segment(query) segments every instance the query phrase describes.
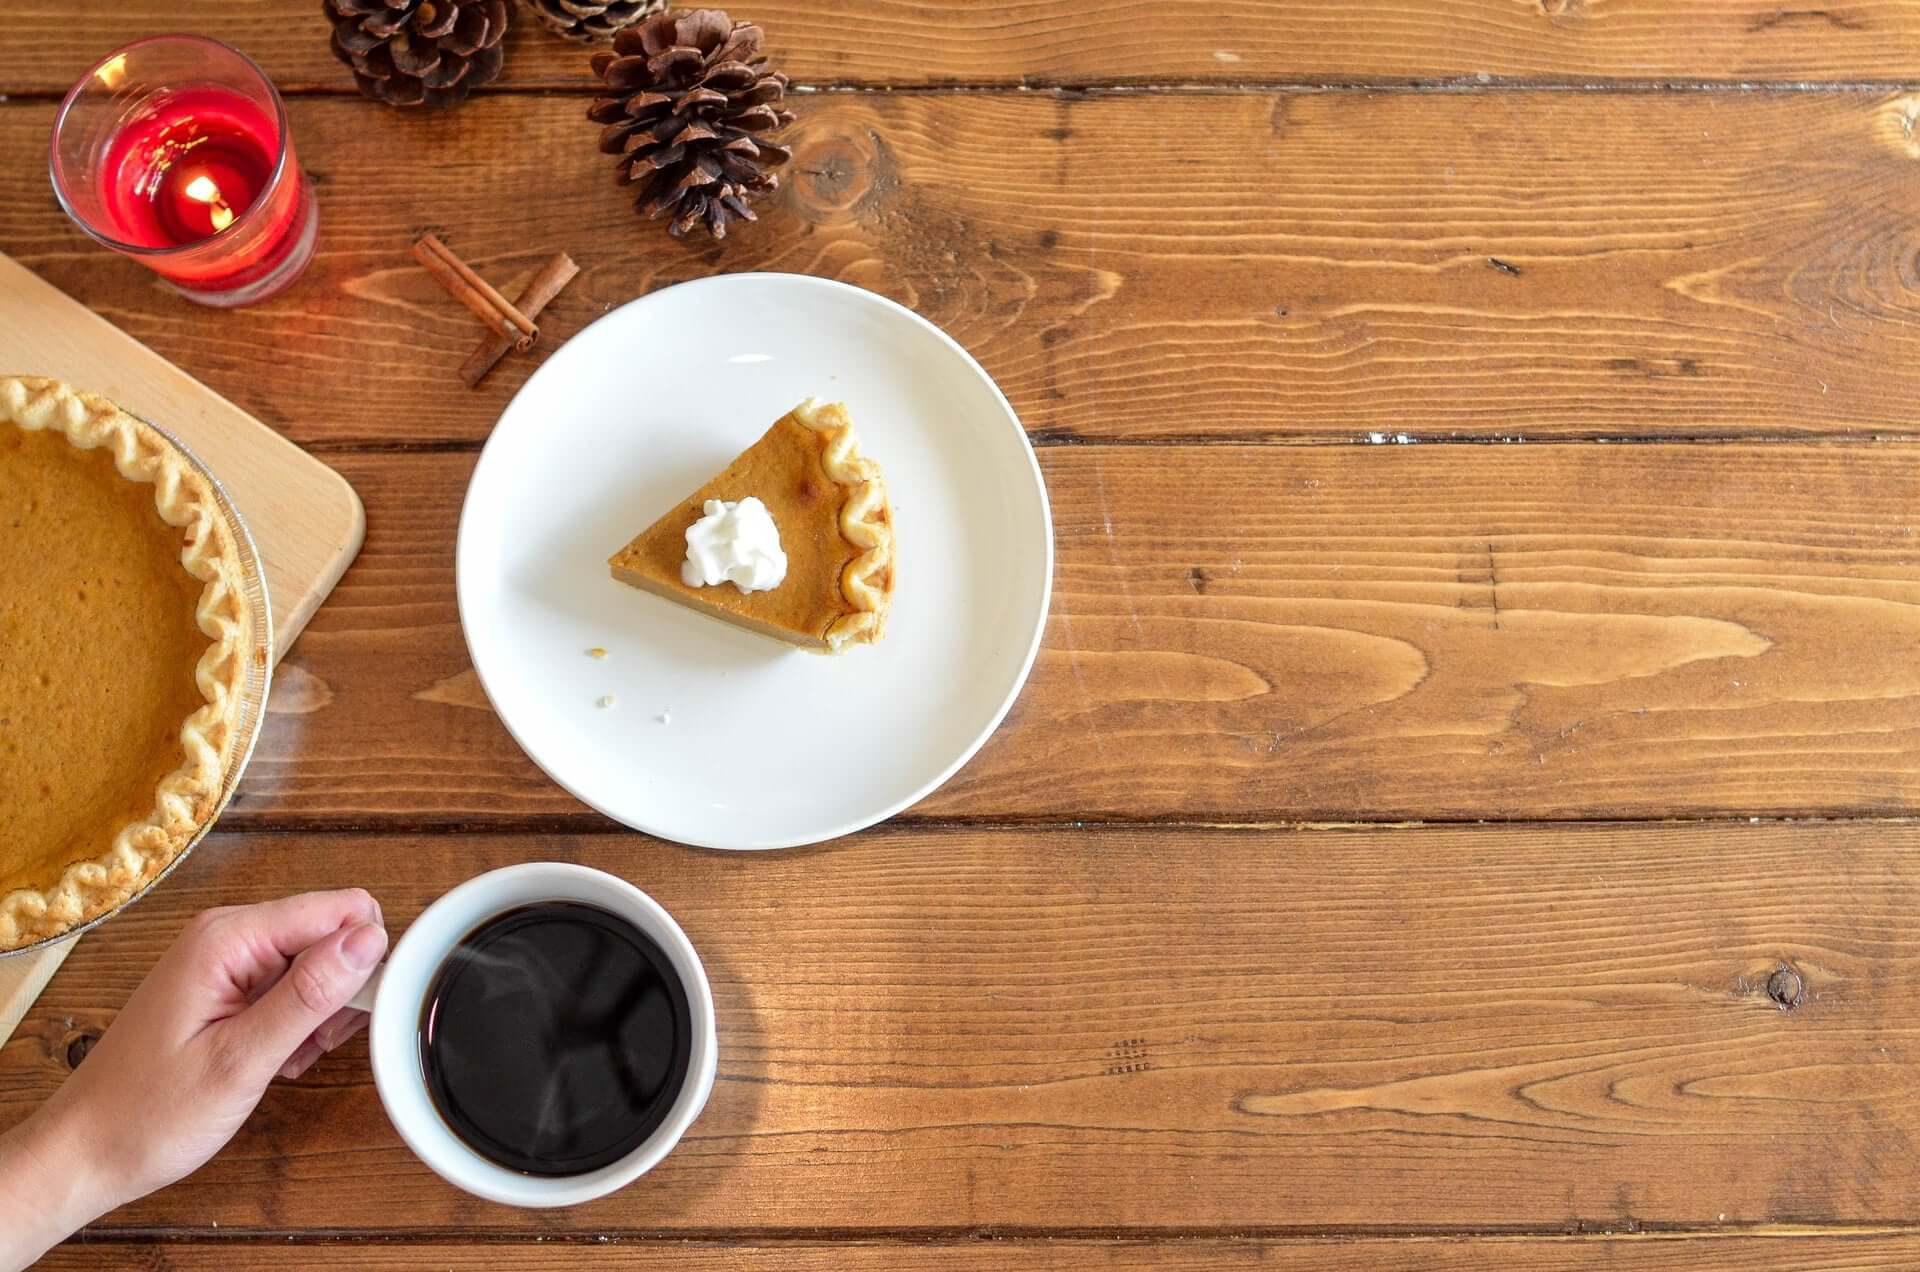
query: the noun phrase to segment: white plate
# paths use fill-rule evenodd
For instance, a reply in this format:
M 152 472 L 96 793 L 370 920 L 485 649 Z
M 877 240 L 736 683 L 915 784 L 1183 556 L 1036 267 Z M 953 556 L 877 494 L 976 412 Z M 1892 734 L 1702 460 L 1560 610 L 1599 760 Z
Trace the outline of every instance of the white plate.
M 509 729 L 534 762 L 579 799 L 630 827 L 696 846 L 737 849 L 783 848 L 842 836 L 889 817 L 934 791 L 969 759 L 1003 718 L 1032 667 L 1049 603 L 1053 548 L 1047 493 L 1022 426 L 993 381 L 960 346 L 912 311 L 852 286 L 803 276 L 741 273 L 666 288 L 605 315 L 549 358 L 505 410 L 472 476 L 457 539 L 457 594 L 466 639 L 483 687 Z M 848 403 L 865 450 L 884 466 L 895 516 L 900 568 L 888 634 L 880 644 L 830 658 L 787 648 L 612 581 L 605 559 L 759 437 L 771 422 L 809 394 Z

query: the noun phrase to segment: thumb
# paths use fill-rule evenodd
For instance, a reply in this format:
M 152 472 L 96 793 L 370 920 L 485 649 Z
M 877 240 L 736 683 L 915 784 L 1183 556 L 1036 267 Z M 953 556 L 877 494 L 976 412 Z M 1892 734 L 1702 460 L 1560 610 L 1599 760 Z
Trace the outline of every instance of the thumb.
M 335 1015 L 368 980 L 389 942 L 385 929 L 374 923 L 362 923 L 326 936 L 298 955 L 283 976 L 256 1002 L 230 1021 L 233 1044 L 248 1071 L 266 1082 L 313 1032 Z

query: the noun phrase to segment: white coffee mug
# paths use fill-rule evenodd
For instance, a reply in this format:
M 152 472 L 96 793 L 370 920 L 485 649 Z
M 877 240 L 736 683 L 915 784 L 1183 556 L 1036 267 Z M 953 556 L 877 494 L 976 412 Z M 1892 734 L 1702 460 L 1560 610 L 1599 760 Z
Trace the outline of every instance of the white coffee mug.
M 578 865 L 541 862 L 507 867 L 475 877 L 439 898 L 412 924 L 391 951 L 387 962 L 351 1005 L 370 1011 L 369 1046 L 375 1083 L 387 1115 L 411 1150 L 444 1180 L 485 1199 L 519 1207 L 557 1207 L 583 1203 L 620 1189 L 648 1171 L 666 1156 L 702 1111 L 714 1084 L 717 1061 L 715 1012 L 709 983 L 693 944 L 665 909 L 633 885 L 611 874 Z M 495 916 L 521 906 L 548 901 L 572 901 L 600 907 L 633 923 L 668 955 L 685 988 L 693 1025 L 687 1077 L 665 1121 L 632 1153 L 598 1170 L 566 1177 L 534 1177 L 500 1166 L 477 1153 L 454 1134 L 435 1109 L 422 1072 L 418 1034 L 423 1001 L 444 961 L 466 936 Z

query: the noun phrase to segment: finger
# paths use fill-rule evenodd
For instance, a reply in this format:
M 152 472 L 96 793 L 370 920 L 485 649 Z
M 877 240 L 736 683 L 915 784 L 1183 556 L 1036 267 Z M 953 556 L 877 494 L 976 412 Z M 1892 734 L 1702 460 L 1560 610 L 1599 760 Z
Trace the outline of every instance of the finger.
M 278 1076 L 283 1079 L 290 1080 L 300 1077 L 325 1053 L 314 1041 L 309 1040 L 301 1045 L 278 1071 Z
M 324 1051 L 331 1052 L 345 1042 L 366 1025 L 369 1018 L 368 1013 L 350 1007 L 338 1012 L 315 1031 L 311 1039 Z
M 365 891 L 358 888 L 302 894 L 251 906 L 222 911 L 203 925 L 206 935 L 215 942 L 215 954 L 220 966 L 243 990 L 258 991 L 262 983 L 280 975 L 300 952 L 334 932 L 357 924 L 382 922 L 379 904 Z M 250 999 L 258 999 L 258 992 L 249 992 Z
M 279 1076 L 284 1079 L 298 1078 L 324 1055 L 331 1052 L 365 1027 L 370 1017 L 368 1013 L 347 1007 L 322 1024 L 309 1039 L 302 1043 L 291 1058 L 279 1069 Z
M 228 1058 L 241 1073 L 264 1083 L 347 1004 L 352 995 L 364 985 L 388 945 L 385 931 L 374 924 L 362 923 L 320 939 L 297 956 L 287 971 L 259 1000 L 224 1024 L 222 1045 L 234 1049 Z
M 353 888 L 301 894 L 228 911 L 228 922 L 289 960 L 323 937 L 352 923 L 383 923 L 378 903 L 365 889 Z

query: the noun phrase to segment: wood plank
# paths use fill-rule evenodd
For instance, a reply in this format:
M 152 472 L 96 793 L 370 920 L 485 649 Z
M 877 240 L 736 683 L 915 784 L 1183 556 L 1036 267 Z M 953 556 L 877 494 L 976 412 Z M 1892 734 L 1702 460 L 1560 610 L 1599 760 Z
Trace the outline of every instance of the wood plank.
M 734 10 L 765 25 L 782 65 L 803 84 L 1008 84 L 1324 82 L 1480 82 L 1480 78 L 1578 82 L 1910 80 L 1920 47 L 1920 16 L 1899 0 L 1853 0 L 1794 8 L 1768 0 L 1273 0 L 974 0 L 962 7 L 911 0 L 762 0 Z M 351 90 L 350 80 L 328 52 L 328 28 L 318 4 L 292 9 L 188 0 L 134 10 L 118 0 L 10 0 L 2 29 L 11 53 L 0 87 L 16 91 L 61 91 L 107 50 L 139 35 L 193 30 L 230 41 L 257 58 L 286 90 Z M 515 20 L 503 85 L 573 88 L 583 77 L 584 53 L 527 21 Z
M 1910 276 L 1912 210 L 1920 205 L 1920 95 L 1329 94 L 824 96 L 803 100 L 796 169 L 777 206 L 723 247 L 679 245 L 629 213 L 573 97 L 492 99 L 439 119 L 406 118 L 343 99 L 294 103 L 302 153 L 320 179 L 321 255 L 307 281 L 283 298 L 241 314 L 209 312 L 163 294 L 140 267 L 90 246 L 53 206 L 39 158 L 53 106 L 24 102 L 1 110 L 0 246 L 298 440 L 323 445 L 476 443 L 537 359 L 513 358 L 475 394 L 455 379 L 477 327 L 407 255 L 407 243 L 429 226 L 496 280 L 509 280 L 564 246 L 586 270 L 542 321 L 556 341 L 613 305 L 662 285 L 725 270 L 772 269 L 831 275 L 916 306 L 978 354 L 1042 438 L 1280 437 L 1913 435 L 1920 390 L 1920 310 Z
M 965 771 L 913 815 L 986 818 L 1354 819 L 1912 813 L 1920 796 L 1919 446 L 1886 445 L 1065 447 L 1041 452 L 1056 519 L 1058 559 L 1053 613 L 1034 674 L 1008 722 Z M 472 673 L 453 602 L 453 538 L 471 456 L 336 456 L 371 509 L 367 549 L 278 676 L 267 726 L 230 824 L 465 823 L 590 814 L 530 765 L 494 716 Z
M 1586 1269 L 1637 1272 L 1684 1268 L 1692 1272 L 1865 1272 L 1911 1268 L 1920 1258 L 1920 1239 L 1904 1233 L 1797 1235 L 1645 1235 L 1632 1237 L 1318 1238 L 1232 1240 L 1012 1241 L 739 1244 L 677 1241 L 619 1244 L 470 1245 L 441 1242 L 402 1245 L 134 1244 L 75 1243 L 59 1248 L 36 1266 L 44 1272 L 126 1269 L 130 1272 L 226 1272 L 242 1260 L 247 1268 L 413 1272 L 428 1268 L 459 1272 L 539 1272 L 587 1266 L 618 1272 L 908 1272 L 1089 1272 L 1149 1268 L 1167 1272 L 1286 1272 L 1290 1270 L 1390 1272 L 1582 1272 Z
M 1913 1206 L 1908 1150 L 1920 1127 L 1920 824 L 1746 824 L 1325 831 L 884 831 L 833 850 L 767 854 L 695 853 L 632 837 L 223 836 L 74 955 L 0 1057 L 0 1125 L 23 1115 L 63 1078 L 73 1039 L 100 1030 L 191 912 L 317 886 L 366 885 L 400 927 L 436 892 L 474 873 L 536 856 L 591 864 L 632 878 L 676 914 L 702 953 L 714 985 L 723 1052 L 714 1097 L 678 1153 L 626 1193 L 567 1212 L 519 1212 L 467 1199 L 415 1162 L 382 1117 L 358 1042 L 295 1084 L 277 1084 L 234 1145 L 191 1180 L 108 1217 L 105 1228 L 193 1231 L 655 1234 L 1065 1231 L 1071 1233 L 1511 1228 L 1568 1231 L 1680 1225 L 1907 1221 Z M 1766 986 L 1784 964 L 1803 979 L 1800 1006 L 1781 1011 Z

